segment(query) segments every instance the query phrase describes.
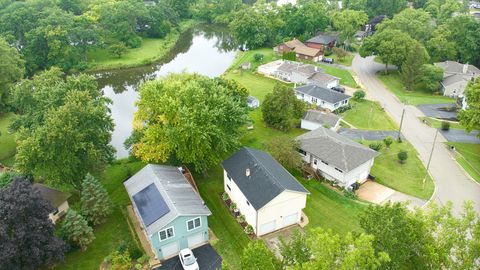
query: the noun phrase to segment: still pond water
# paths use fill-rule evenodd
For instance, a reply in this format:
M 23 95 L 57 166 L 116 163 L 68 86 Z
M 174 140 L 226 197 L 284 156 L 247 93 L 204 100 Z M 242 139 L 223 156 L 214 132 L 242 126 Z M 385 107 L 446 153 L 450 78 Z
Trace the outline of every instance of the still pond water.
M 102 89 L 105 96 L 111 99 L 113 102 L 110 107 L 115 127 L 112 137 L 111 143 L 116 150 L 117 158 L 128 157 L 128 152 L 123 145 L 125 139 L 129 137 L 132 131 L 132 122 L 136 108 L 135 103 L 138 98 L 138 94 L 137 90 L 142 83 L 148 80 L 154 80 L 171 73 L 178 73 L 183 71 L 190 72 L 194 72 L 211 77 L 215 77 L 224 73 L 234 60 L 237 48 L 228 32 L 223 28 L 208 25 L 203 25 L 182 34 L 171 54 L 161 61 L 147 66 L 127 69 L 106 71 L 94 74 L 97 76 L 99 85 Z

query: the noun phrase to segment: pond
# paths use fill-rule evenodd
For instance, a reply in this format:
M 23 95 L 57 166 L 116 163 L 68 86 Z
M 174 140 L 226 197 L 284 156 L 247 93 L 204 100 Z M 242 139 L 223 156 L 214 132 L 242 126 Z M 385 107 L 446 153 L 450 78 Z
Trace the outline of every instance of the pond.
M 143 82 L 160 78 L 170 73 L 190 72 L 194 72 L 211 77 L 216 77 L 224 73 L 234 60 L 236 53 L 237 47 L 225 28 L 209 25 L 201 25 L 182 34 L 171 53 L 161 61 L 155 63 L 151 65 L 134 68 L 104 71 L 94 74 L 98 78 L 98 82 L 105 96 L 111 99 L 113 103 L 109 106 L 111 110 L 112 116 L 115 126 L 111 143 L 116 150 L 117 158 L 123 158 L 128 156 L 128 150 L 125 149 L 123 144 L 125 139 L 129 137 L 132 131 L 132 123 L 136 109 L 135 103 L 138 98 L 138 88 Z

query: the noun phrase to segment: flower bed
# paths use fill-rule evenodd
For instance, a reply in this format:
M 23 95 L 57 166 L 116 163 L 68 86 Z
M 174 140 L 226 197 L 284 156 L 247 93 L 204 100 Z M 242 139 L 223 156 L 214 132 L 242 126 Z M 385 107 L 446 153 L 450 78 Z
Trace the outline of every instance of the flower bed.
M 229 211 L 232 216 L 242 228 L 244 232 L 248 235 L 250 239 L 254 239 L 255 235 L 253 231 L 253 227 L 246 222 L 245 217 L 246 216 L 242 215 L 236 206 L 236 204 L 229 198 L 227 192 L 222 192 L 224 193 L 220 193 L 220 196 L 225 205 L 229 210 Z

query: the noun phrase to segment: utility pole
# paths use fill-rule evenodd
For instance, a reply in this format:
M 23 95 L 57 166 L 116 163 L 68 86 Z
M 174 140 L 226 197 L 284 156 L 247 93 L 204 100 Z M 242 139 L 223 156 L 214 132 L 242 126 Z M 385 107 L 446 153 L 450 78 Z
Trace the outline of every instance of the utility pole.
M 399 127 L 397 139 L 398 142 L 401 142 L 401 131 L 403 123 L 405 111 L 405 106 L 404 106 L 401 117 L 400 125 Z
M 426 168 L 426 172 L 425 176 L 423 180 L 423 186 L 422 188 L 423 190 L 425 185 L 426 179 L 428 175 L 429 168 L 433 154 L 433 153 L 435 146 L 438 133 L 438 129 L 437 128 L 435 134 L 432 147 L 429 158 L 427 164 Z

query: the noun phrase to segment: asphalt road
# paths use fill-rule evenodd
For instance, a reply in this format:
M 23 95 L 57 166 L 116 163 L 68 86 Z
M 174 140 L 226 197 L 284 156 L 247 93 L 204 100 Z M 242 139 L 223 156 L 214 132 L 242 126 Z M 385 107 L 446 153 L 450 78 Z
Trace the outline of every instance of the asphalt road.
M 415 148 L 418 152 L 421 160 L 426 165 L 431 151 L 436 130 L 422 123 L 418 118 L 425 115 L 415 106 L 408 105 L 406 106 L 399 101 L 394 94 L 387 90 L 380 80 L 376 78 L 376 72 L 384 69 L 384 65 L 374 62 L 373 57 L 363 58 L 357 54 L 353 60 L 352 69 L 360 85 L 365 89 L 368 98 L 379 101 L 385 108 L 386 112 L 398 123 L 400 123 L 402 112 L 405 107 L 405 114 L 403 124 L 402 133 L 405 137 Z M 464 201 L 469 200 L 474 202 L 477 213 L 480 213 L 480 184 L 476 183 L 471 177 L 467 175 L 456 161 L 452 157 L 449 149 L 443 145 L 446 140 L 439 131 L 429 170 L 434 180 L 436 188 L 433 199 L 436 203 L 444 204 L 451 200 L 454 205 L 454 213 L 459 214 Z

